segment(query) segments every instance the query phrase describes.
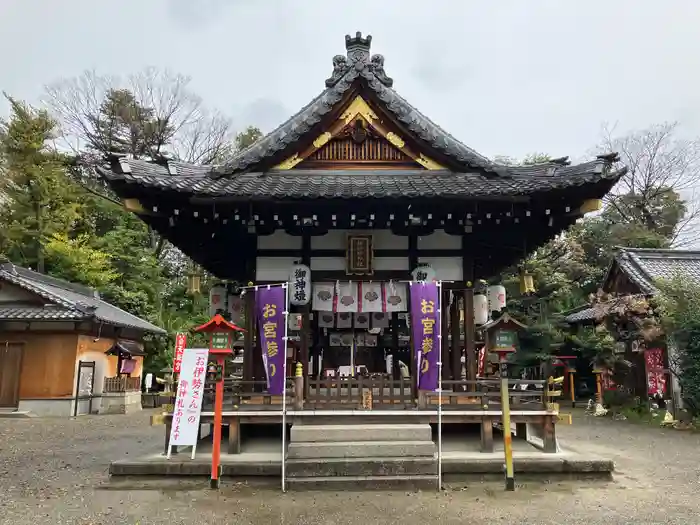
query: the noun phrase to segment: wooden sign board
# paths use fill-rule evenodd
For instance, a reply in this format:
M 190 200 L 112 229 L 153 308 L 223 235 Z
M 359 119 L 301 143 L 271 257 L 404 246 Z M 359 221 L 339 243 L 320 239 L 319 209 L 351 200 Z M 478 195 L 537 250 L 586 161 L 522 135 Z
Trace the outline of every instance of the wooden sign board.
M 371 235 L 348 234 L 347 239 L 346 262 L 346 273 L 349 275 L 373 275 L 373 241 Z

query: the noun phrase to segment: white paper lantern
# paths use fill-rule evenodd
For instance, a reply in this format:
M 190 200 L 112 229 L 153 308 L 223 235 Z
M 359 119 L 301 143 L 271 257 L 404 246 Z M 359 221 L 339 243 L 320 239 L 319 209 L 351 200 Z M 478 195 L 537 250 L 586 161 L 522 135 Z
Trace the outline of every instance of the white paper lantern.
M 488 287 L 487 291 L 488 305 L 489 312 L 498 311 L 500 312 L 506 305 L 506 290 L 504 286 L 500 285 L 493 285 Z
M 476 325 L 482 325 L 487 323 L 489 319 L 490 312 L 488 306 L 488 300 L 486 296 L 482 294 L 476 294 L 473 301 L 474 307 L 474 321 Z
M 232 295 L 230 293 L 227 297 L 227 309 L 229 313 L 231 322 L 237 325 L 241 325 L 243 317 L 243 299 L 238 295 Z
M 210 289 L 209 298 L 209 310 L 210 316 L 214 316 L 219 311 L 226 311 L 226 303 L 227 291 L 225 287 L 220 285 L 215 285 Z
M 294 305 L 307 305 L 311 297 L 311 272 L 309 267 L 302 264 L 294 264 L 290 270 L 289 287 L 289 295 L 290 303 Z
M 411 273 L 413 281 L 417 281 L 432 282 L 436 281 L 436 273 L 432 266 L 423 264 L 416 267 Z

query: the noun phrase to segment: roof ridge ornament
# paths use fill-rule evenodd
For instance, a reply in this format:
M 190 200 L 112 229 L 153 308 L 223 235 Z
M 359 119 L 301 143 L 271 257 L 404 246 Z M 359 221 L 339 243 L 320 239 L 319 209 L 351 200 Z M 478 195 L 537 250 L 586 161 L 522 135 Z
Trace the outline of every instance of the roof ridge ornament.
M 360 73 L 365 72 L 374 75 L 378 81 L 387 87 L 393 87 L 393 79 L 389 78 L 384 69 L 384 56 L 380 54 L 376 54 L 370 57 L 370 48 L 372 38 L 370 34 L 363 38 L 362 33 L 358 31 L 355 37 L 346 34 L 346 49 L 347 55 L 337 55 L 333 57 L 333 71 L 331 77 L 325 81 L 326 87 L 330 88 L 335 86 L 349 71 L 353 69 Z

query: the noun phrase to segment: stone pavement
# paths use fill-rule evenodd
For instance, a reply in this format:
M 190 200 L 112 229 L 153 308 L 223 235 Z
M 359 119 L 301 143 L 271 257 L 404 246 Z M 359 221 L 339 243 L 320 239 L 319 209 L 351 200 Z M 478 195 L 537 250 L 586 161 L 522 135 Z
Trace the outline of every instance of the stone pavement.
M 0 525 L 49 524 L 227 524 L 245 525 L 294 524 L 398 524 L 402 525 L 492 523 L 545 524 L 625 524 L 700 523 L 700 435 L 670 430 L 663 430 L 630 423 L 596 419 L 576 413 L 573 426 L 560 426 L 560 437 L 565 445 L 581 452 L 615 459 L 617 470 L 614 483 L 549 482 L 519 482 L 516 493 L 505 494 L 500 483 L 453 484 L 444 493 L 426 492 L 306 492 L 282 494 L 267 487 L 229 482 L 217 493 L 204 489 L 206 481 L 156 483 L 106 484 L 108 464 L 114 458 L 160 452 L 163 427 L 148 427 L 148 412 L 124 416 L 89 416 L 73 420 L 47 419 L 0 420 Z

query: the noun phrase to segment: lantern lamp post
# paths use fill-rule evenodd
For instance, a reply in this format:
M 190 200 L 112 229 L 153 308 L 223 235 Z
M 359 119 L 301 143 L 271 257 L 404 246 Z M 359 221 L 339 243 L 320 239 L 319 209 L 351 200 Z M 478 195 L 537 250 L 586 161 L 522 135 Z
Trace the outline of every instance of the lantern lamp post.
M 209 321 L 193 330 L 199 333 L 208 333 L 210 337 L 209 351 L 210 359 L 207 368 L 207 379 L 215 383 L 214 421 L 212 451 L 212 463 L 210 483 L 211 488 L 218 489 L 220 484 L 221 471 L 220 464 L 220 457 L 223 399 L 224 375 L 224 362 L 226 355 L 233 355 L 233 333 L 245 331 L 236 325 L 225 320 L 221 314 L 217 314 Z

